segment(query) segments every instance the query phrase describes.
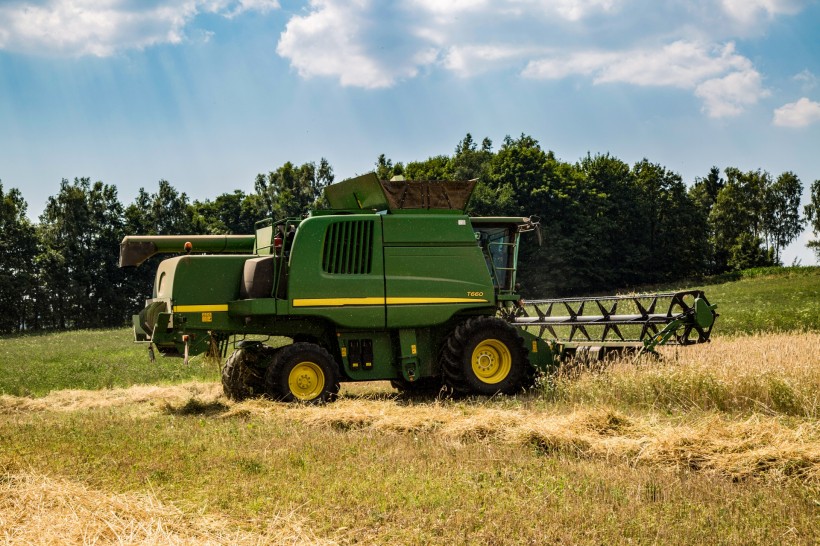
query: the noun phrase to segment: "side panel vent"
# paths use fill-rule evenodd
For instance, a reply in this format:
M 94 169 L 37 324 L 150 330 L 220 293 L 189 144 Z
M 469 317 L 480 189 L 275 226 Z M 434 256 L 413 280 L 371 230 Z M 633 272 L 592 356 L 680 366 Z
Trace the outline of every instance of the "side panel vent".
M 373 220 L 357 220 L 353 221 L 339 221 L 328 226 L 325 236 L 322 263 L 323 271 L 332 274 L 370 274 L 372 267 L 372 253 L 374 224 Z

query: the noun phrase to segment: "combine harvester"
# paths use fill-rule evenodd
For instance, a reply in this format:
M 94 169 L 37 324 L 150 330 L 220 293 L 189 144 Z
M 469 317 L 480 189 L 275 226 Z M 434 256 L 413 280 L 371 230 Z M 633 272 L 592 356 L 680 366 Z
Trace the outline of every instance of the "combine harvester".
M 163 355 L 184 357 L 208 352 L 223 357 L 234 347 L 221 372 L 225 395 L 235 400 L 264 395 L 277 400 L 316 402 L 333 400 L 341 382 L 388 380 L 398 389 L 408 391 L 446 388 L 455 394 L 515 394 L 533 385 L 537 371 L 549 371 L 561 359 L 581 354 L 588 358 L 602 358 L 612 351 L 646 351 L 663 344 L 707 343 L 717 313 L 700 290 L 644 295 L 523 301 L 517 292 L 518 251 L 522 233 L 541 232 L 537 218 L 467 216 L 464 211 L 476 181 L 435 182 L 381 181 L 372 173 L 328 186 L 325 191 L 331 210 L 314 210 L 304 218 L 270 219 L 257 222 L 255 235 L 227 236 L 127 236 L 120 246 L 120 267 L 137 266 L 156 253 L 184 254 L 160 262 L 150 300 L 133 321 L 136 341 L 150 343 Z M 293 342 L 274 349 L 258 339 L 289 338 Z

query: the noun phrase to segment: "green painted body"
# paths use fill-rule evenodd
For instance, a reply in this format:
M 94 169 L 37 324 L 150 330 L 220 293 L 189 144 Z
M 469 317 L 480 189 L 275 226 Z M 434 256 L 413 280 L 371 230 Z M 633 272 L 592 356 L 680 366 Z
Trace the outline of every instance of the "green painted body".
M 283 336 L 299 341 L 312 341 L 326 348 L 339 365 L 341 381 L 400 380 L 409 382 L 440 375 L 439 353 L 447 336 L 470 316 L 495 316 L 500 308 L 520 299 L 514 290 L 519 236 L 528 218 L 471 218 L 463 213 L 474 183 L 383 183 L 368 175 L 329 186 L 326 195 L 334 210 L 313 212 L 303 219 L 268 220 L 258 223 L 255 236 L 236 237 L 227 244 L 224 236 L 200 236 L 192 243 L 192 254 L 166 259 L 159 265 L 151 299 L 134 321 L 136 340 L 152 343 L 165 355 L 193 355 L 217 348 L 224 351 L 229 340 L 248 335 Z M 183 236 L 172 240 L 156 237 L 126 238 L 120 249 L 151 245 L 158 251 L 180 252 L 191 238 Z M 554 363 L 549 345 L 539 338 L 523 333 L 532 364 L 543 369 Z M 241 252 L 233 255 L 193 255 L 197 252 Z M 135 265 L 139 258 L 125 257 L 122 265 Z

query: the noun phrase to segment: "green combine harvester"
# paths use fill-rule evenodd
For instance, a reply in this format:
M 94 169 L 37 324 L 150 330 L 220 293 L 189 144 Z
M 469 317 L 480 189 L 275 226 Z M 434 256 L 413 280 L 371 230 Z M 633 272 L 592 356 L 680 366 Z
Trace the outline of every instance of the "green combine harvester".
M 549 371 L 560 359 L 573 356 L 596 359 L 623 350 L 652 351 L 656 345 L 671 343 L 683 345 L 707 342 L 717 313 L 701 291 L 627 296 L 522 301 L 516 283 L 520 238 L 526 232 L 541 234 L 538 219 L 514 217 L 469 217 L 464 212 L 476 181 L 433 182 L 381 181 L 372 173 L 328 186 L 325 191 L 331 209 L 313 211 L 303 218 L 269 219 L 257 223 L 255 235 L 183 236 L 127 236 L 120 246 L 120 267 L 137 266 L 156 253 L 183 254 L 160 262 L 150 300 L 133 321 L 136 341 L 150 343 L 165 356 L 187 357 L 207 352 L 223 357 L 233 348 L 222 370 L 224 393 L 233 400 L 265 395 L 277 400 L 313 402 L 332 401 L 344 381 L 388 380 L 401 391 L 437 391 L 443 387 L 455 394 L 514 394 L 532 386 L 538 371 Z M 275 337 L 293 341 L 276 349 L 259 340 Z

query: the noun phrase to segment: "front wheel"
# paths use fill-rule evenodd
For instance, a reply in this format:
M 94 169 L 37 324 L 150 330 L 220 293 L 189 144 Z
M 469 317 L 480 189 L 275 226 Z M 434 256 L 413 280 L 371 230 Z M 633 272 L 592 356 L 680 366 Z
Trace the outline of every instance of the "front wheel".
M 299 401 L 309 403 L 318 403 L 332 401 L 339 391 L 336 363 L 328 351 L 318 345 L 311 343 L 299 342 L 282 348 L 274 358 L 266 373 L 266 387 L 268 395 L 275 399 L 285 401 Z
M 522 339 L 513 326 L 503 320 L 492 317 L 476 317 L 467 320 L 456 328 L 446 341 L 441 352 L 441 364 L 445 383 L 456 393 L 476 393 L 484 395 L 492 395 L 498 393 L 513 394 L 532 385 L 534 376 L 534 371 L 528 360 Z

